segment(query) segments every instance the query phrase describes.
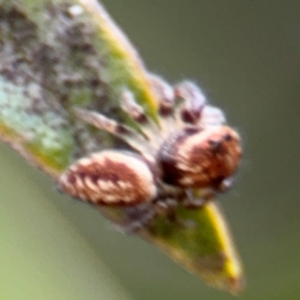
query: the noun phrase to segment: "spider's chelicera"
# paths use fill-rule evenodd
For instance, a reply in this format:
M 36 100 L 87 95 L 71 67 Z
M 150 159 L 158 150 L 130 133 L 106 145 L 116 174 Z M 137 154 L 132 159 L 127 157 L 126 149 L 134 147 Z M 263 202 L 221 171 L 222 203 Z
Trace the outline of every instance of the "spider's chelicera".
M 162 207 L 168 203 L 188 205 L 195 207 L 214 197 L 216 193 L 223 192 L 230 186 L 232 177 L 237 170 L 242 152 L 238 133 L 233 129 L 225 124 L 226 120 L 221 110 L 207 104 L 205 96 L 196 85 L 188 81 L 181 83 L 173 88 L 161 79 L 155 76 L 150 77 L 151 86 L 159 104 L 159 113 L 158 124 L 149 118 L 143 108 L 136 102 L 132 93 L 125 89 L 122 98 L 122 110 L 138 125 L 136 130 L 110 119 L 99 113 L 78 108 L 73 110 L 78 118 L 125 141 L 134 151 L 112 150 L 107 150 L 92 154 L 75 162 L 64 172 L 59 181 L 59 188 L 65 193 L 73 197 L 78 198 L 96 205 L 110 205 L 128 207 L 137 207 L 146 203 L 151 206 L 151 210 L 156 211 L 153 207 Z M 199 199 L 194 199 L 196 193 Z

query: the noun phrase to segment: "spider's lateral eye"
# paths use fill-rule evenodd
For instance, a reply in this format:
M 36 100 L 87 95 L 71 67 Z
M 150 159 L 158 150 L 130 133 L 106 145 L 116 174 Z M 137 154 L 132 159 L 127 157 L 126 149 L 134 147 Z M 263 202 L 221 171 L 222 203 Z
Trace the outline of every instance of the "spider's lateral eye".
M 190 130 L 186 129 L 171 136 L 165 141 L 159 151 L 158 158 L 163 174 L 163 179 L 166 183 L 185 188 L 207 188 L 214 187 L 217 181 L 220 183 L 220 178 L 226 179 L 230 177 L 234 174 L 238 167 L 241 155 L 241 149 L 239 136 L 233 129 L 227 126 L 214 126 L 209 128 Z
M 81 199 L 88 202 L 99 205 L 110 205 L 129 206 L 151 201 L 155 197 L 157 192 L 156 188 L 155 177 L 148 164 L 142 157 L 133 154 L 107 150 L 102 152 L 92 154 L 91 156 L 79 160 L 69 167 L 59 179 L 59 189 L 70 196 Z

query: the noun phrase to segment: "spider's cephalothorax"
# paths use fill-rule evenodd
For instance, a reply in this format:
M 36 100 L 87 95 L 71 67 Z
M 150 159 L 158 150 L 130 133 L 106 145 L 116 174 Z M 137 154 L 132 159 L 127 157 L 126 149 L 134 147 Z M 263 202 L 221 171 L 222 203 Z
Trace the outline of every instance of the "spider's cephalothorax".
M 225 118 L 221 110 L 207 104 L 204 95 L 196 85 L 190 82 L 184 82 L 173 88 L 156 76 L 150 76 L 151 86 L 159 104 L 159 124 L 147 117 L 143 108 L 135 100 L 133 94 L 125 90 L 122 97 L 122 109 L 138 126 L 140 132 L 119 123 L 98 113 L 81 109 L 75 109 L 76 116 L 82 120 L 98 128 L 106 131 L 122 139 L 132 148 L 134 152 L 108 150 L 93 154 L 76 162 L 67 169 L 59 180 L 59 188 L 64 192 L 72 196 L 97 205 L 133 206 L 143 203 L 153 203 L 164 202 L 171 198 L 180 201 L 190 197 L 191 191 L 196 190 L 208 191 L 209 195 L 222 191 L 228 186 L 229 180 L 237 170 L 242 152 L 238 133 L 225 124 Z

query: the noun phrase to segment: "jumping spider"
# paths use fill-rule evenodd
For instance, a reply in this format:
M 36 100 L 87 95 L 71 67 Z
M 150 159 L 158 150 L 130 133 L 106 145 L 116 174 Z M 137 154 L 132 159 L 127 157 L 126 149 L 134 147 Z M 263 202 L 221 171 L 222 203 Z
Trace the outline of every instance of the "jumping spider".
M 121 106 L 123 111 L 138 125 L 136 130 L 110 119 L 99 113 L 78 108 L 74 110 L 75 115 L 80 119 L 125 141 L 135 151 L 107 150 L 92 154 L 88 157 L 80 159 L 70 166 L 59 179 L 59 189 L 71 196 L 96 205 L 105 205 L 129 208 L 129 215 L 135 215 L 139 207 L 147 207 L 147 217 L 143 216 L 144 221 L 149 219 L 164 207 L 180 204 L 195 207 L 214 197 L 216 193 L 225 191 L 230 185 L 232 177 L 238 167 L 242 151 L 238 133 L 233 129 L 225 124 L 225 118 L 221 110 L 207 104 L 205 96 L 195 84 L 187 81 L 178 85 L 173 88 L 161 79 L 152 75 L 149 79 L 159 105 L 159 116 L 157 124 L 147 116 L 142 106 L 136 102 L 132 93 L 127 90 L 123 93 Z M 201 199 L 194 199 L 195 191 L 200 191 Z

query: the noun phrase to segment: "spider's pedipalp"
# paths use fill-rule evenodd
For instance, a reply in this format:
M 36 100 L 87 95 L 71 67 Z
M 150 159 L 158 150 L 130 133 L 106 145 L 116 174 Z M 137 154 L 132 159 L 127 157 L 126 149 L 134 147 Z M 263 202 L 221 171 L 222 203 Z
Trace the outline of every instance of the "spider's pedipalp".
M 201 117 L 202 111 L 206 104 L 206 97 L 197 85 L 189 81 L 185 81 L 178 84 L 175 88 L 175 93 L 176 97 L 184 100 L 182 107 L 179 107 L 180 111 L 178 113 L 182 121 L 186 123 L 193 124 L 197 124 Z
M 152 148 L 142 136 L 137 133 L 129 127 L 119 123 L 112 119 L 108 118 L 103 115 L 99 113 L 79 108 L 74 108 L 74 113 L 78 118 L 87 123 L 96 127 L 96 128 L 104 130 L 116 136 L 124 141 L 129 145 L 136 150 L 141 153 L 146 153 Z

